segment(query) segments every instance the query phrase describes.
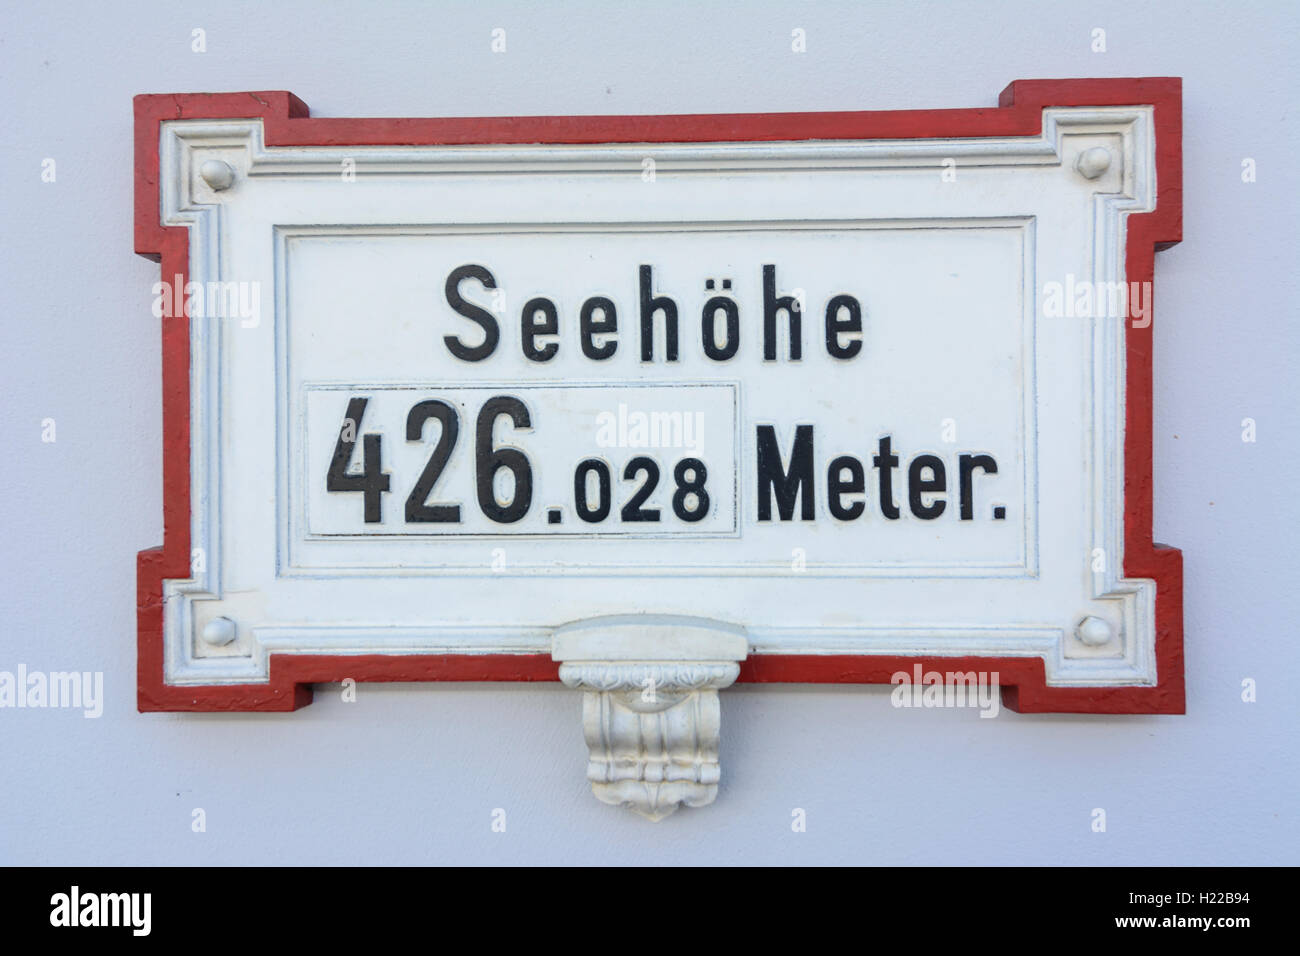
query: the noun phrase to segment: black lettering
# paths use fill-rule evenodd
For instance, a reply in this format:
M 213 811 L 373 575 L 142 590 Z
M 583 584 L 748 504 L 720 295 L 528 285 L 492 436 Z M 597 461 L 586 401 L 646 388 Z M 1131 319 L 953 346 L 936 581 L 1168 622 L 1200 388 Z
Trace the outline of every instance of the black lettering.
M 613 334 L 617 332 L 617 315 L 614 303 L 610 299 L 603 297 L 591 297 L 584 302 L 580 311 L 580 343 L 583 354 L 588 358 L 595 360 L 605 360 L 615 355 L 618 343 Z M 595 335 L 606 335 L 611 336 L 598 345 L 594 340 Z M 595 318 L 594 313 L 601 312 L 600 318 Z
M 825 335 L 827 352 L 834 358 L 847 359 L 855 356 L 862 350 L 862 341 L 860 337 L 841 343 L 840 334 L 862 333 L 861 307 L 856 298 L 850 295 L 835 295 L 827 304 L 825 315 Z M 847 317 L 841 318 L 841 310 L 847 310 Z
M 946 509 L 946 499 L 937 499 L 927 505 L 922 496 L 946 491 L 946 475 L 944 463 L 939 457 L 932 455 L 918 455 L 909 465 L 909 503 L 912 513 L 919 518 L 929 520 L 939 517 Z M 931 471 L 932 477 L 927 479 L 922 476 L 922 472 L 927 469 Z
M 653 296 L 652 268 L 648 265 L 640 265 L 639 272 L 641 354 L 641 362 L 652 362 L 654 350 L 654 314 L 661 310 L 665 317 L 666 360 L 671 362 L 678 361 L 678 314 L 676 305 L 673 299 L 667 296 Z
M 660 509 L 649 509 L 641 507 L 649 498 L 658 484 L 660 473 L 658 465 L 654 459 L 644 456 L 638 456 L 629 461 L 624 470 L 623 476 L 625 480 L 634 480 L 639 473 L 645 473 L 646 479 L 621 510 L 620 517 L 623 522 L 658 522 L 660 518 Z
M 602 459 L 586 459 L 576 467 L 574 479 L 574 491 L 575 509 L 580 519 L 589 523 L 599 523 L 608 516 L 611 506 L 611 477 L 608 465 Z M 591 473 L 597 477 L 597 505 L 593 509 L 590 504 L 588 490 L 588 477 Z
M 716 361 L 728 360 L 736 354 L 739 344 L 739 313 L 737 303 L 728 296 L 716 296 L 709 299 L 704 306 L 701 319 L 701 329 L 703 348 L 709 358 Z M 725 344 L 719 348 L 716 337 L 716 315 L 719 308 L 726 313 L 725 326 Z
M 545 362 L 554 357 L 558 350 L 558 343 L 554 342 L 545 343 L 541 348 L 537 347 L 535 340 L 538 335 L 554 336 L 559 334 L 558 314 L 554 303 L 549 299 L 537 296 L 526 303 L 521 314 L 521 334 L 523 355 L 534 362 Z M 539 312 L 542 316 L 542 321 L 538 321 Z
M 496 283 L 492 273 L 481 265 L 463 265 L 450 272 L 445 285 L 445 295 L 448 303 L 456 313 L 470 319 L 483 328 L 485 335 L 484 342 L 477 346 L 467 346 L 456 337 L 449 335 L 444 337 L 444 342 L 453 356 L 466 361 L 480 361 L 491 355 L 499 342 L 499 326 L 494 316 L 484 308 L 468 302 L 460 295 L 459 288 L 461 281 L 467 278 L 478 279 L 486 289 L 496 289 Z
M 427 504 L 427 499 L 442 473 L 456 444 L 459 428 L 458 416 L 453 407 L 443 401 L 429 400 L 415 404 L 409 411 L 406 424 L 406 437 L 408 442 L 421 442 L 426 421 L 436 419 L 441 427 L 438 441 L 425 467 L 405 503 L 405 518 L 408 523 L 447 522 L 458 523 L 461 519 L 460 504 Z
M 326 487 L 328 492 L 359 492 L 363 494 L 363 515 L 365 523 L 382 523 L 382 493 L 390 491 L 390 475 L 382 470 L 382 435 L 368 434 L 363 436 L 362 472 L 358 474 L 348 472 L 349 462 L 355 449 L 356 439 L 369 399 L 365 397 L 354 397 L 349 400 L 344 423 L 340 430 L 326 479 Z
M 961 520 L 972 520 L 974 509 L 972 487 L 972 475 L 974 470 L 979 469 L 989 474 L 995 474 L 999 471 L 993 456 L 982 454 L 977 455 L 961 454 L 959 458 L 960 514 Z
M 780 450 L 777 442 L 774 425 L 758 425 L 757 431 L 758 521 L 771 521 L 771 497 L 775 489 L 780 520 L 785 521 L 792 520 L 796 498 L 802 497 L 800 520 L 813 520 L 815 515 L 814 465 L 813 460 L 814 430 L 812 425 L 797 425 L 788 472 L 783 470 Z
M 489 399 L 483 406 L 476 421 L 476 490 L 480 508 L 485 516 L 496 523 L 513 523 L 524 517 L 530 507 L 532 496 L 532 475 L 530 462 L 522 450 L 509 446 L 493 447 L 494 426 L 499 417 L 507 415 L 516 429 L 532 428 L 527 407 L 517 397 L 497 396 Z M 494 478 L 501 468 L 509 469 L 515 482 L 511 501 L 505 504 L 497 501 L 494 488 Z
M 881 512 L 886 519 L 894 520 L 900 518 L 900 511 L 894 500 L 892 488 L 893 470 L 899 463 L 899 458 L 891 452 L 891 436 L 882 436 L 878 443 L 878 454 L 872 458 L 873 466 L 879 470 L 879 492 Z
M 709 513 L 710 498 L 705 488 L 707 480 L 707 468 L 699 458 L 687 457 L 678 462 L 674 470 L 674 477 L 677 487 L 672 499 L 673 512 L 683 521 L 694 522 L 701 520 Z M 696 503 L 693 510 L 687 507 L 687 498 L 695 496 Z
M 764 361 L 775 361 L 777 352 L 776 335 L 776 319 L 779 311 L 785 310 L 789 317 L 789 361 L 801 361 L 801 310 L 796 299 L 789 295 L 776 297 L 775 265 L 764 265 L 762 269 L 764 304 Z
M 846 505 L 842 500 L 842 496 L 852 494 L 861 494 L 865 492 L 865 475 L 863 465 L 853 456 L 842 456 L 834 459 L 829 465 L 827 480 L 827 492 L 829 509 L 833 517 L 840 520 L 853 520 L 862 515 L 865 510 L 865 501 L 851 501 Z M 846 469 L 850 474 L 846 480 L 842 474 Z

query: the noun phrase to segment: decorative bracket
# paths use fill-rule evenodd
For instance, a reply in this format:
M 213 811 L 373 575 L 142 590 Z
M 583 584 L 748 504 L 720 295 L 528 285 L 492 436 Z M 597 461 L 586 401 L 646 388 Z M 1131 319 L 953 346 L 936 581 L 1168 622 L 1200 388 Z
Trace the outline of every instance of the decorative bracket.
M 595 797 L 605 803 L 624 806 L 656 822 L 674 812 L 680 804 L 699 808 L 715 801 L 719 778 L 720 690 L 734 683 L 749 647 L 743 628 L 704 618 L 644 615 L 592 618 L 564 626 L 554 631 L 552 657 L 561 663 L 559 674 L 564 685 L 583 691 L 583 730 L 590 753 L 587 772 Z

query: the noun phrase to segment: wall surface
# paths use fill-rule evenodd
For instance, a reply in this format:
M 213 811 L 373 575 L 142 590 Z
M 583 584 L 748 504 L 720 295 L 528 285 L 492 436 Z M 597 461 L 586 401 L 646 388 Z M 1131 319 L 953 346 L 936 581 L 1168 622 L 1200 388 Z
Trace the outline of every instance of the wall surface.
M 0 863 L 127 864 L 346 863 L 793 863 L 1244 864 L 1300 862 L 1296 799 L 1298 544 L 1297 305 L 1296 81 L 1300 9 L 1291 4 L 795 3 L 711 7 L 705 4 L 233 3 L 218 4 L 6 4 L 0 18 L 0 220 L 4 225 L 0 430 L 10 456 L 0 508 L 0 669 L 103 671 L 105 702 L 98 720 L 72 710 L 0 709 Z M 132 95 L 143 92 L 290 89 L 321 116 L 415 116 L 799 111 L 990 106 L 1015 78 L 1146 75 L 1184 77 L 1185 241 L 1156 257 L 1155 538 L 1185 551 L 1187 715 L 1077 718 L 891 708 L 888 687 L 739 686 L 723 692 L 723 781 L 717 804 L 654 824 L 595 802 L 585 783 L 578 694 L 556 685 L 362 685 L 355 704 L 327 685 L 308 709 L 286 715 L 141 715 L 135 711 L 135 551 L 161 544 L 159 329 L 149 310 L 157 266 L 132 254 Z M 507 53 L 490 52 L 491 30 L 507 30 Z M 493 808 L 507 810 L 506 833 L 491 831 Z M 806 30 L 807 53 L 791 52 L 793 29 Z M 1092 832 L 1093 808 L 1106 809 L 1107 832 Z M 792 832 L 792 809 L 806 810 L 807 832 Z M 192 52 L 193 29 L 206 30 L 206 53 Z M 1243 159 L 1255 159 L 1257 182 L 1242 182 Z M 1106 30 L 1106 52 L 1092 52 L 1094 27 Z M 1257 441 L 1242 441 L 1244 418 L 1256 421 Z M 1243 680 L 1256 681 L 1257 702 L 1243 702 Z M 42 182 L 44 159 L 55 159 L 56 181 Z M 55 442 L 42 441 L 43 420 L 55 420 Z M 194 809 L 204 809 L 206 832 L 193 832 Z

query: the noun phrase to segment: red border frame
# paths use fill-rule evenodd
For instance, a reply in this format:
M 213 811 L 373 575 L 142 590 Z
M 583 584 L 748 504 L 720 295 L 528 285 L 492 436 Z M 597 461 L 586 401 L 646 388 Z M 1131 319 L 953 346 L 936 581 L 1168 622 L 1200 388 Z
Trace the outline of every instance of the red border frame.
M 1001 94 L 998 107 L 949 110 L 698 115 L 410 119 L 310 118 L 307 106 L 288 91 L 135 96 L 135 249 L 161 264 L 162 276 L 188 275 L 188 231 L 160 225 L 159 148 L 161 121 L 196 118 L 262 118 L 267 146 L 766 141 L 821 139 L 1003 137 L 1039 135 L 1044 107 L 1153 105 L 1156 142 L 1157 209 L 1128 217 L 1126 264 L 1128 281 L 1152 281 L 1155 251 L 1182 240 L 1181 80 L 1177 78 L 1013 81 Z M 311 683 L 352 679 L 375 681 L 558 681 L 558 666 L 548 655 L 346 656 L 271 655 L 268 684 L 177 686 L 164 683 L 162 581 L 190 574 L 189 395 L 189 340 L 187 323 L 162 323 L 164 545 L 138 554 L 138 706 L 141 711 L 272 711 L 297 709 L 311 701 Z M 1159 682 L 1155 687 L 1048 688 L 1040 659 L 776 655 L 753 655 L 741 666 L 740 681 L 887 683 L 893 673 L 921 663 L 925 668 L 999 671 L 1004 705 L 1022 712 L 1183 713 L 1182 553 L 1152 541 L 1152 328 L 1127 327 L 1127 406 L 1125 452 L 1125 576 L 1156 579 L 1156 654 Z

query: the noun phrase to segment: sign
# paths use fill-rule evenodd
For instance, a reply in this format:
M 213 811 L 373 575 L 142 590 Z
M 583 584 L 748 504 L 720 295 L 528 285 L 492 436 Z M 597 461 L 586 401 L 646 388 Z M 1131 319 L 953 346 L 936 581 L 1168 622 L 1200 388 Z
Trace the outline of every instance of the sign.
M 137 97 L 136 250 L 162 263 L 153 303 L 163 334 L 165 542 L 140 556 L 139 706 L 143 710 L 288 710 L 309 702 L 312 683 L 352 680 L 557 680 L 598 695 L 647 680 L 674 699 L 747 681 L 921 683 L 928 672 L 992 674 L 1005 704 L 1020 711 L 1181 713 L 1183 708 L 1180 553 L 1151 543 L 1153 250 L 1181 239 L 1180 82 L 1174 79 L 1015 82 L 994 109 L 869 113 L 417 120 L 315 119 L 287 92 Z M 706 800 L 715 758 L 694 756 L 685 781 L 643 813 Z M 644 762 L 630 785 L 602 763 L 610 803 L 650 781 Z

